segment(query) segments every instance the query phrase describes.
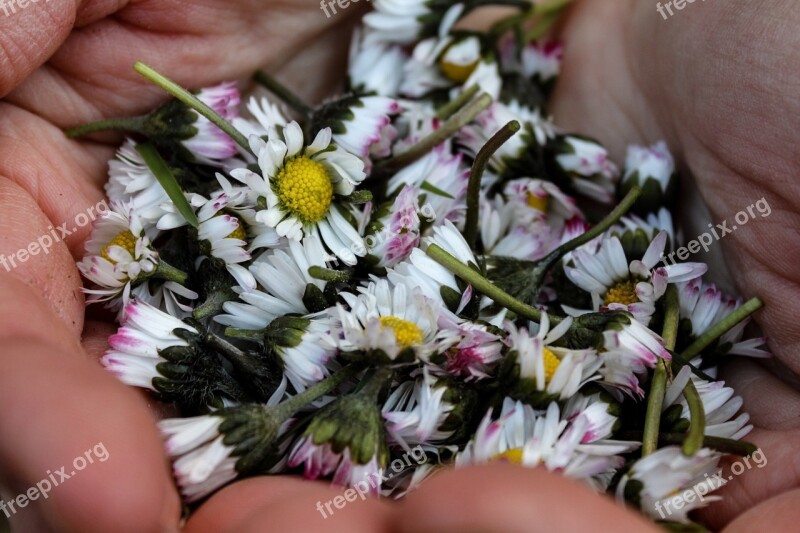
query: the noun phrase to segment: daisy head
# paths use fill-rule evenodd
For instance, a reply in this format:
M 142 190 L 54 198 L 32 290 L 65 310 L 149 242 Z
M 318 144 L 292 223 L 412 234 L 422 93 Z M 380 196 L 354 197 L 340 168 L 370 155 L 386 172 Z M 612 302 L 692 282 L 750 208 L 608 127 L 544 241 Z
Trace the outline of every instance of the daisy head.
M 256 217 L 259 222 L 276 230 L 279 236 L 299 241 L 307 234 L 319 234 L 327 247 L 347 264 L 355 264 L 358 256 L 365 255 L 363 240 L 339 206 L 365 177 L 363 160 L 330 144 L 332 136 L 330 128 L 321 129 L 312 144 L 305 147 L 302 129 L 295 121 L 283 128 L 281 138 L 272 138 L 268 141 L 251 136 L 252 149 L 258 156 L 260 175 L 246 169 L 237 169 L 231 172 L 232 176 L 248 186 L 265 208 L 257 213 Z
M 413 360 L 420 359 L 424 360 L 436 350 L 437 320 L 440 308 L 438 302 L 425 297 L 419 289 L 413 290 L 402 284 L 392 285 L 387 279 L 378 279 L 359 289 L 359 294 L 343 293 L 342 298 L 348 307 L 339 304 L 335 309 L 340 325 L 339 348 L 344 352 L 363 354 L 368 357 L 381 356 L 393 362 L 401 357 Z
M 236 143 L 224 132 L 206 118 L 196 113 L 197 117 L 192 125 L 196 129 L 196 134 L 190 138 L 182 141 L 183 145 L 193 154 L 202 159 L 223 160 L 235 156 L 238 150 Z M 197 98 L 227 120 L 231 120 L 239 116 L 240 93 L 234 82 L 228 82 L 212 87 L 202 89 L 196 94 Z
M 132 206 L 119 203 L 112 203 L 111 208 L 99 215 L 95 222 L 91 236 L 85 245 L 86 254 L 78 266 L 84 277 L 96 285 L 95 289 L 84 289 L 90 296 L 90 302 L 109 301 L 121 296 L 123 304 L 127 303 L 132 285 L 140 283 L 153 275 L 159 263 L 158 252 L 153 248 L 150 237 L 154 236 L 154 231 L 146 232 L 142 222 Z
M 664 295 L 668 283 L 687 281 L 703 275 L 707 269 L 706 265 L 701 263 L 687 263 L 655 268 L 663 256 L 667 238 L 667 231 L 661 231 L 652 240 L 642 258 L 629 262 L 620 240 L 615 236 L 606 235 L 597 243 L 592 243 L 573 252 L 571 257 L 576 266 L 565 266 L 565 273 L 572 283 L 591 294 L 594 302 L 595 310 L 603 308 L 624 309 L 633 314 L 635 318 L 647 326 L 655 310 L 655 303 Z

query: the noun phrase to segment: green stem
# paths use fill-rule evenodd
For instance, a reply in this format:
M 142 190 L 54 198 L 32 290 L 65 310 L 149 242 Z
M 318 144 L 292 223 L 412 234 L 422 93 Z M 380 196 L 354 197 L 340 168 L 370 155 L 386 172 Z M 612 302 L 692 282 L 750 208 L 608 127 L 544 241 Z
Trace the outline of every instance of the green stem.
M 382 175 L 412 164 L 423 157 L 437 146 L 449 138 L 462 128 L 474 120 L 477 116 L 491 105 L 493 99 L 490 95 L 483 93 L 465 106 L 450 118 L 438 129 L 415 145 L 404 152 L 379 164 L 376 168 Z
M 229 327 L 224 330 L 224 335 L 231 338 L 247 340 L 262 341 L 264 340 L 265 332 L 263 329 L 259 330 L 251 330 Z
M 276 412 L 279 418 L 283 420 L 287 419 L 292 416 L 298 411 L 319 398 L 333 391 L 347 381 L 355 376 L 361 369 L 360 365 L 351 364 L 322 381 L 308 388 L 304 391 L 279 404 L 275 408 Z
M 659 357 L 656 365 L 649 392 L 644 429 L 642 451 L 642 458 L 656 451 L 658 446 L 660 422 L 668 375 L 666 362 Z M 665 340 L 667 350 L 673 350 L 676 343 L 679 320 L 679 303 L 677 289 L 674 285 L 669 285 L 665 297 L 666 310 L 662 335 Z
M 145 163 L 151 171 L 174 204 L 177 210 L 192 227 L 197 228 L 199 224 L 196 214 L 186 198 L 182 189 L 170 167 L 162 157 L 154 145 L 149 143 L 140 143 L 136 145 L 136 149 Z
M 202 320 L 216 314 L 221 311 L 225 302 L 236 300 L 238 296 L 234 291 L 229 288 L 225 289 L 217 290 L 211 293 L 202 304 L 198 306 L 193 310 L 192 315 L 196 320 Z
M 160 87 L 210 121 L 218 127 L 230 137 L 246 151 L 252 153 L 247 138 L 210 107 L 198 99 L 195 95 L 142 62 L 137 62 L 134 67 L 135 71 Z
M 437 117 L 441 120 L 446 120 L 465 105 L 480 91 L 480 87 L 477 85 L 473 85 L 463 91 L 455 98 L 440 108 L 437 112 Z
M 173 281 L 184 286 L 188 279 L 188 274 L 170 265 L 161 259 L 153 274 L 153 277 L 169 281 Z
M 214 334 L 209 332 L 205 339 L 207 344 L 219 352 L 243 375 L 257 375 L 260 373 L 261 365 L 256 364 L 251 356 L 231 343 Z
M 333 270 L 317 266 L 310 266 L 308 272 L 312 278 L 328 282 L 338 282 L 345 283 L 349 281 L 351 276 L 349 272 Z
M 690 416 L 690 426 L 684 441 L 683 442 L 683 453 L 687 456 L 692 456 L 696 454 L 703 445 L 705 434 L 705 412 L 702 400 L 693 382 L 690 378 L 684 390 L 684 394 L 689 408 Z
M 709 448 L 720 452 L 724 454 L 731 454 L 741 456 L 748 456 L 754 453 L 758 448 L 749 442 L 710 436 L 705 436 L 703 440 L 703 447 Z M 659 445 L 674 445 L 683 443 L 685 435 L 681 433 L 662 433 L 659 437 Z M 643 433 L 634 431 L 620 432 L 616 437 L 622 440 L 640 440 Z
M 493 300 L 498 304 L 514 312 L 520 316 L 539 323 L 545 313 L 516 299 L 492 283 L 480 274 L 461 262 L 456 258 L 437 245 L 431 243 L 426 252 L 431 258 L 474 287 L 477 291 Z M 559 317 L 549 316 L 550 324 L 558 324 L 563 320 Z
M 482 177 L 491 158 L 508 140 L 520 130 L 520 122 L 513 120 L 507 124 L 494 135 L 481 149 L 477 155 L 472 166 L 468 184 L 467 201 L 467 209 L 464 236 L 471 249 L 474 249 L 478 233 L 480 189 Z
M 284 85 L 279 82 L 274 78 L 263 71 L 257 71 L 253 77 L 254 81 L 263 86 L 283 101 L 306 119 L 310 118 L 313 113 L 313 109 Z
M 91 133 L 115 130 L 118 131 L 124 131 L 145 134 L 145 126 L 146 116 L 137 116 L 139 117 L 117 118 L 107 119 L 84 124 L 65 130 L 65 135 L 70 139 L 84 136 Z
M 737 309 L 729 315 L 715 324 L 699 337 L 685 350 L 681 353 L 681 361 L 688 362 L 719 338 L 749 316 L 763 307 L 763 302 L 757 298 L 753 298 Z

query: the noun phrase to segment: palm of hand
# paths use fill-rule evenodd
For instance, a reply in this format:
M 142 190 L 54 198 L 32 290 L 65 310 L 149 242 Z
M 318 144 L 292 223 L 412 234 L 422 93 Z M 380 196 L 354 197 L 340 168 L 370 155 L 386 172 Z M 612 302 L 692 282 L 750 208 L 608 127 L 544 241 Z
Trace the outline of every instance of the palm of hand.
M 4 120 L 0 146 L 0 223 L 4 236 L 0 249 L 7 257 L 100 200 L 112 147 L 65 140 L 60 128 L 103 117 L 132 115 L 150 109 L 164 96 L 129 70 L 136 59 L 146 60 L 184 85 L 196 87 L 245 76 L 265 62 L 277 64 L 313 38 L 314 61 L 341 70 L 329 60 L 327 42 L 355 10 L 328 21 L 311 0 L 264 7 L 260 1 L 142 2 L 128 4 L 96 0 L 68 10 L 56 4 L 40 4 L 16 14 L 13 23 L 30 31 L 0 33 L 0 50 L 10 50 L 9 57 L 0 53 L 0 94 L 8 93 L 0 108 Z M 85 320 L 74 258 L 79 256 L 89 228 L 81 228 L 48 254 L 33 257 L 10 273 L 0 272 L 0 307 L 6 372 L 0 374 L 0 402 L 11 407 L 0 420 L 0 432 L 13 437 L 0 441 L 0 464 L 11 494 L 21 493 L 44 475 L 101 441 L 111 455 L 107 463 L 85 471 L 31 512 L 19 513 L 19 527 L 28 530 L 55 523 L 66 529 L 82 529 L 90 519 L 94 528 L 140 531 L 176 528 L 180 506 L 152 420 L 141 397 L 121 386 L 83 356 L 101 352 L 112 325 Z M 625 143 L 666 137 L 698 178 L 701 191 L 720 220 L 775 189 L 792 164 L 788 123 L 781 132 L 779 96 L 765 96 L 750 113 L 725 118 L 720 112 L 740 93 L 719 85 L 716 106 L 690 108 L 684 92 L 690 88 L 696 100 L 705 102 L 703 79 L 673 89 L 664 73 L 687 71 L 671 48 L 635 51 L 637 58 L 664 56 L 657 73 L 619 61 L 640 41 L 636 29 L 661 22 L 622 1 L 582 3 L 565 30 L 579 33 L 569 42 L 574 59 L 560 90 L 566 109 L 556 102 L 557 117 L 567 126 L 594 134 L 619 152 Z M 255 528 L 260 525 L 365 530 L 439 528 L 437 509 L 458 509 L 462 524 L 529 525 L 526 517 L 545 512 L 564 527 L 580 524 L 580 516 L 553 516 L 552 509 L 579 504 L 621 530 L 642 530 L 642 521 L 579 488 L 546 474 L 499 467 L 441 475 L 400 506 L 363 501 L 325 523 L 313 508 L 317 500 L 328 501 L 339 493 L 327 487 L 291 479 L 255 479 L 234 484 L 204 505 L 187 525 L 189 529 L 205 530 Z M 780 297 L 793 281 L 788 246 L 769 248 L 799 222 L 790 209 L 778 210 L 781 200 L 791 207 L 791 183 L 787 192 L 768 197 L 776 212 L 768 219 L 729 238 L 727 245 L 738 248 L 744 291 L 756 292 L 768 302 L 764 318 L 783 361 L 793 369 L 788 350 L 798 341 L 787 320 Z M 759 429 L 752 438 L 763 445 L 772 464 L 781 464 L 790 451 L 798 401 L 792 390 L 762 370 L 742 364 L 731 376 L 742 386 Z M 720 521 L 756 502 L 795 485 L 794 470 L 774 468 L 738 480 Z M 597 57 L 580 49 L 602 40 L 607 61 L 594 61 L 595 67 L 619 64 L 620 72 L 598 72 L 580 61 Z M 764 160 L 738 150 L 737 131 L 749 135 L 757 125 L 756 148 L 770 156 Z M 628 30 L 598 34 L 597 16 L 613 27 L 629 15 L 635 13 Z M 669 43 L 669 34 L 699 24 L 697 19 L 676 21 L 658 37 Z M 634 92 L 640 83 L 654 86 L 663 96 L 658 102 Z M 303 80 L 310 93 L 327 81 L 322 68 L 315 80 Z M 780 402 L 757 403 L 767 386 Z M 719 74 L 718 84 L 743 69 L 733 66 Z M 574 103 L 589 105 L 607 96 L 605 104 L 585 111 Z M 483 488 L 465 494 L 461 486 L 471 483 Z M 694 63 L 708 56 L 706 49 L 698 48 Z M 676 109 L 687 113 L 688 119 L 668 114 Z M 536 485 L 547 478 L 547 496 Z

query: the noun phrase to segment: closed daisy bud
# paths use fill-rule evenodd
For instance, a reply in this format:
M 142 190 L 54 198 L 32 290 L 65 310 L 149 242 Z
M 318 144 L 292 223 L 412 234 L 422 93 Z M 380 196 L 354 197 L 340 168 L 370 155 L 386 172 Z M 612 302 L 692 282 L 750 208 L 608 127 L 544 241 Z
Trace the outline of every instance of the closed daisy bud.
M 611 203 L 619 173 L 617 166 L 609 158 L 608 152 L 598 143 L 590 138 L 573 135 L 560 135 L 547 147 L 548 160 L 558 184 L 562 187 L 603 203 Z
M 279 438 L 290 424 L 285 414 L 274 408 L 285 393 L 285 380 L 266 404 L 248 404 L 224 408 L 207 415 L 182 419 L 167 419 L 159 422 L 159 428 L 165 441 L 166 452 L 174 461 L 173 468 L 176 480 L 186 501 L 192 502 L 203 498 L 239 476 L 273 472 L 281 466 L 281 456 L 287 446 L 279 446 Z
M 292 468 L 303 465 L 305 477 L 315 479 L 333 474 L 333 483 L 350 487 L 359 481 L 368 480 L 376 481 L 368 492 L 377 495 L 380 489 L 380 473 L 387 465 L 389 456 L 383 419 L 379 404 L 392 373 L 387 367 L 376 371 L 357 392 L 338 398 L 314 414 L 309 425 L 295 444 L 290 454 L 288 465 Z
M 444 400 L 448 389 L 445 383 L 438 383 L 426 372 L 422 378 L 415 381 L 408 381 L 402 384 L 390 395 L 383 407 L 383 417 L 387 420 L 386 429 L 391 439 L 405 447 L 445 440 L 453 434 L 453 430 L 447 431 L 442 429 L 449 415 L 455 406 Z
M 637 186 L 642 189 L 642 194 L 637 200 L 633 207 L 634 212 L 644 216 L 657 211 L 662 207 L 671 207 L 674 201 L 677 190 L 678 179 L 673 158 L 665 142 L 661 141 L 648 148 L 635 145 L 630 146 L 628 150 L 625 171 L 620 184 L 620 193 L 625 196 L 632 187 Z
M 312 131 L 318 131 L 324 128 L 330 128 L 332 132 L 332 141 L 340 148 L 361 158 L 366 164 L 365 170 L 368 174 L 372 165 L 372 159 L 388 157 L 391 153 L 391 146 L 398 134 L 392 123 L 392 116 L 400 112 L 401 108 L 397 101 L 383 96 L 349 96 L 327 103 L 314 111 Z
M 363 94 L 373 93 L 379 96 L 396 97 L 402 80 L 403 68 L 407 58 L 401 46 L 380 42 L 368 38 L 369 34 L 358 28 L 354 33 L 351 44 L 348 71 L 350 88 Z

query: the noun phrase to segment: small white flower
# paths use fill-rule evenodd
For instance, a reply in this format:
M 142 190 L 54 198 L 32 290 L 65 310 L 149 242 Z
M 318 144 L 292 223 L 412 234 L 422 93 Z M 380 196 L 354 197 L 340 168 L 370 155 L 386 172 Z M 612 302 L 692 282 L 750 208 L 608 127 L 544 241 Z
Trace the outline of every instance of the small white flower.
M 337 203 L 337 196 L 349 196 L 365 177 L 363 161 L 351 154 L 331 146 L 331 131 L 328 127 L 321 130 L 311 145 L 304 147 L 303 131 L 295 121 L 283 128 L 283 139 L 271 138 L 268 142 L 256 137 L 250 138 L 253 151 L 257 153 L 261 176 L 247 169 L 236 169 L 231 172 L 232 176 L 249 187 L 253 196 L 265 199 L 266 209 L 258 212 L 256 217 L 259 222 L 276 230 L 279 236 L 300 241 L 305 235 L 318 234 L 326 246 L 346 264 L 353 265 L 365 252 L 363 240 L 356 230 L 344 216 Z
M 248 138 L 254 136 L 264 138 L 277 136 L 277 129 L 282 128 L 287 126 L 289 122 L 284 113 L 278 106 L 265 97 L 258 99 L 252 96 L 247 104 L 247 108 L 252 118 L 238 117 L 231 122 L 235 128 Z
M 109 338 L 110 349 L 105 353 L 101 360 L 105 367 L 127 385 L 144 388 L 154 391 L 153 378 L 162 376 L 155 367 L 159 364 L 167 361 L 158 354 L 162 350 L 172 347 L 189 347 L 188 342 L 174 334 L 175 330 L 182 329 L 195 334 L 199 333 L 196 329 L 176 318 L 144 302 L 132 301 L 126 305 L 122 325 L 116 333 Z
M 90 303 L 111 300 L 115 309 L 120 303 L 112 300 L 121 297 L 121 306 L 127 304 L 133 284 L 142 281 L 154 273 L 159 263 L 159 255 L 152 246 L 150 237 L 155 237 L 154 227 L 148 234 L 133 207 L 122 204 L 112 203 L 111 208 L 99 215 L 95 222 L 91 236 L 85 245 L 86 254 L 78 266 L 83 276 L 98 287 L 94 289 L 83 289 L 90 296 Z
M 644 374 L 648 368 L 654 368 L 659 358 L 670 361 L 672 356 L 663 346 L 664 342 L 662 338 L 635 319 L 626 324 L 618 323 L 611 329 L 604 331 L 604 351 L 600 352 L 600 356 L 603 362 L 600 372 L 603 377 L 603 383 L 619 389 L 633 396 L 644 397 L 644 390 L 640 387 L 638 376 Z
M 325 282 L 312 277 L 309 273 L 309 268 L 315 266 L 326 268 L 333 258 L 326 253 L 318 237 L 312 235 L 301 242 L 289 241 L 286 248 L 270 250 L 261 255 L 250 267 L 250 272 L 260 289 L 240 292 L 240 302 L 226 302 L 223 306 L 225 313 L 214 317 L 215 322 L 239 329 L 263 329 L 276 318 L 290 314 L 305 315 L 309 313 L 304 304 L 303 299 L 308 285 L 313 285 L 321 291 L 325 288 Z
M 610 203 L 613 199 L 615 183 L 619 175 L 619 169 L 609 158 L 608 152 L 598 143 L 592 140 L 569 135 L 563 138 L 563 148 L 556 158 L 557 163 L 571 178 L 572 185 L 576 191 L 588 197 L 604 203 Z
M 338 304 L 334 311 L 340 323 L 340 333 L 339 348 L 345 352 L 366 352 L 379 351 L 393 361 L 403 352 L 410 350 L 416 358 L 424 360 L 436 349 L 437 322 L 440 306 L 439 302 L 425 297 L 419 289 L 410 289 L 401 284 L 393 286 L 385 279 L 378 279 L 359 289 L 359 294 L 345 293 L 341 295 L 348 308 Z
M 455 406 L 443 400 L 447 387 L 443 385 L 438 386 L 427 373 L 420 379 L 403 382 L 389 397 L 386 401 L 383 408 L 383 415 L 387 422 L 386 426 L 389 436 L 404 447 L 417 445 L 444 440 L 452 435 L 453 431 L 444 431 L 440 429 Z
M 708 270 L 704 263 L 684 263 L 655 268 L 663 254 L 667 239 L 667 232 L 661 230 L 652 241 L 641 260 L 628 261 L 620 240 L 615 236 L 606 235 L 597 245 L 591 243 L 574 251 L 571 256 L 576 266 L 565 266 L 565 272 L 570 281 L 592 295 L 595 312 L 603 306 L 616 309 L 622 308 L 632 313 L 638 320 L 647 326 L 655 310 L 655 304 L 664 294 L 669 283 L 676 283 L 691 280 L 703 275 Z
M 720 498 L 707 495 L 704 499 L 684 500 L 680 509 L 673 505 L 665 511 L 665 502 L 687 489 L 693 489 L 700 484 L 704 485 L 706 495 L 719 487 L 712 476 L 717 469 L 719 454 L 703 448 L 695 456 L 687 457 L 678 445 L 663 448 L 637 461 L 618 483 L 616 494 L 618 500 L 623 501 L 627 484 L 631 481 L 637 481 L 642 484 L 638 497 L 640 510 L 654 519 L 675 521 L 683 523 L 689 523 L 688 513 Z
M 200 159 L 221 160 L 227 159 L 236 155 L 238 148 L 236 143 L 229 136 L 203 116 L 198 114 L 193 126 L 197 129 L 197 134 L 189 139 L 182 141 L 183 145 Z M 238 116 L 238 110 L 240 102 L 240 94 L 234 82 L 230 82 L 203 89 L 196 95 L 199 100 L 210 107 L 225 119 L 230 121 Z
M 350 84 L 351 88 L 367 93 L 374 93 L 380 96 L 396 97 L 402 80 L 403 68 L 407 58 L 401 46 L 378 42 L 374 39 L 368 40 L 366 33 L 359 29 L 353 33 L 348 69 Z
M 496 333 L 491 333 L 485 325 L 459 319 L 450 312 L 443 311 L 439 319 L 439 325 L 440 329 L 439 338 L 441 348 L 446 348 L 444 355 L 446 359 L 442 366 L 442 372 L 466 381 L 479 380 L 490 377 L 490 373 L 502 357 L 504 342 Z
M 408 257 L 413 250 L 420 244 L 420 222 L 418 198 L 419 198 L 419 190 L 413 186 L 406 186 L 399 193 L 386 214 L 382 216 L 370 225 L 375 229 L 365 238 L 365 242 L 369 249 L 369 255 L 377 259 L 376 267 L 392 267 Z
M 522 49 L 521 66 L 521 71 L 526 77 L 539 79 L 542 82 L 547 82 L 558 76 L 561 70 L 561 65 L 563 57 L 563 46 L 560 42 L 554 41 L 533 41 Z
M 371 31 L 368 36 L 368 40 L 402 44 L 409 44 L 420 38 L 424 29 L 423 20 L 438 16 L 442 17 L 439 29 L 440 35 L 445 35 L 462 14 L 465 6 L 448 0 L 446 13 L 444 7 L 433 9 L 429 0 L 376 0 L 372 3 L 375 10 L 364 16 L 363 21 L 366 27 Z
M 550 396 L 555 396 L 560 400 L 565 400 L 576 394 L 586 383 L 598 379 L 597 371 L 602 363 L 594 350 L 569 350 L 551 345 L 562 337 L 573 323 L 569 318 L 550 331 L 548 315 L 544 314 L 537 334 L 533 338 L 525 328 L 518 328 L 510 321 L 504 325 L 509 334 L 507 341 L 511 349 L 510 357 L 514 357 L 519 367 L 519 376 L 521 380 L 532 383 L 536 389 Z
M 632 145 L 628 148 L 625 173 L 622 181 L 628 181 L 637 176 L 639 184 L 643 185 L 646 180 L 653 179 L 659 184 L 662 192 L 666 192 L 675 172 L 675 163 L 665 141 L 661 141 L 650 147 Z
M 400 112 L 401 108 L 396 100 L 381 96 L 363 96 L 357 98 L 348 108 L 353 117 L 342 122 L 344 133 L 333 133 L 333 142 L 341 148 L 369 162 L 370 156 L 381 158 L 391 155 L 391 146 L 397 135 L 397 131 L 391 123 L 391 116 Z
M 750 416 L 746 413 L 740 413 L 743 402 L 742 398 L 735 395 L 734 390 L 726 386 L 723 381 L 710 382 L 696 376 L 692 372 L 690 366 L 684 366 L 675 377 L 666 392 L 663 409 L 666 409 L 672 405 L 682 405 L 682 418 L 689 420 L 690 416 L 688 405 L 682 393 L 690 378 L 697 390 L 702 402 L 705 415 L 705 435 L 736 440 L 743 439 L 754 427 L 748 424 Z M 699 365 L 700 361 L 698 358 L 691 363 Z
M 150 228 L 165 212 L 161 205 L 172 203 L 164 189 L 153 174 L 136 149 L 136 142 L 127 139 L 117 152 L 116 157 L 109 162 L 109 180 L 106 184 L 105 189 L 111 203 L 128 205 L 138 216 L 142 222 Z

